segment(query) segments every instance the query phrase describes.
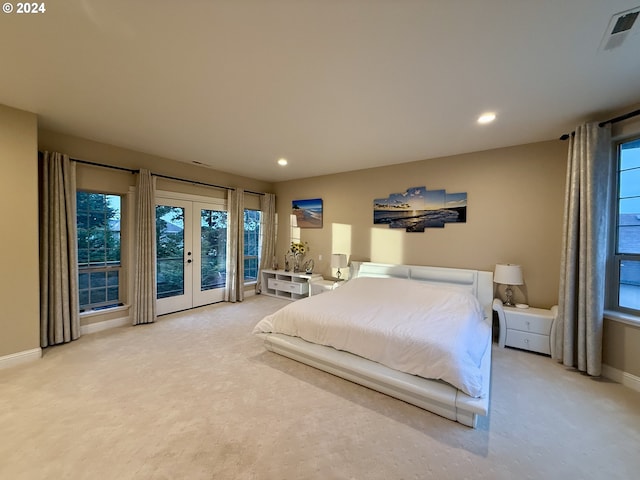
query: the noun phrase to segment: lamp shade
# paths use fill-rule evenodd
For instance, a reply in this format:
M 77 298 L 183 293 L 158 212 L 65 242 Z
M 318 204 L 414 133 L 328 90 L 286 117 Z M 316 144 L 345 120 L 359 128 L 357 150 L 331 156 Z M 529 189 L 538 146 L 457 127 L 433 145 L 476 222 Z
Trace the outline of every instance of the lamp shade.
M 347 258 L 346 254 L 332 254 L 331 259 L 331 267 L 336 268 L 343 268 L 347 266 Z
M 496 283 L 510 285 L 521 285 L 524 283 L 523 280 L 522 269 L 520 265 L 508 264 L 498 264 L 495 266 L 494 281 Z

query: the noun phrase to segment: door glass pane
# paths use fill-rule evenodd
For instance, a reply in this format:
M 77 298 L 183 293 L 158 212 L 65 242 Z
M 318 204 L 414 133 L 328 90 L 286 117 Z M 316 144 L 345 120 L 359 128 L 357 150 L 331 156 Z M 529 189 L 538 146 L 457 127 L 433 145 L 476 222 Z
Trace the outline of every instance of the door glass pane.
M 200 233 L 201 247 L 201 291 L 209 290 L 217 288 L 224 288 L 226 281 L 226 257 L 227 235 L 227 212 L 223 211 L 201 209 Z
M 260 226 L 261 212 L 256 210 L 252 210 L 244 209 L 244 282 L 257 280 L 260 246 Z
M 640 310 L 640 261 L 624 260 L 620 262 L 619 302 L 619 306 L 636 310 Z
M 156 210 L 157 265 L 157 298 L 165 298 L 184 294 L 184 224 L 185 208 L 161 205 L 157 205 Z

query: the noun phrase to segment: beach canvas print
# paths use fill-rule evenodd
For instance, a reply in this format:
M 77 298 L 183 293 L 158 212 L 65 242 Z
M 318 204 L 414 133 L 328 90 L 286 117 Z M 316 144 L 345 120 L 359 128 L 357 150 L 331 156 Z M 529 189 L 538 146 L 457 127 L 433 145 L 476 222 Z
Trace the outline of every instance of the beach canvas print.
M 297 222 L 297 226 L 301 228 L 322 228 L 323 224 L 323 208 L 322 199 L 307 199 L 303 200 L 294 200 L 292 203 L 292 214 L 296 216 Z
M 448 193 L 444 190 L 428 190 L 423 186 L 410 188 L 405 193 L 392 193 L 387 198 L 374 199 L 374 224 L 387 224 L 391 228 L 403 228 L 408 232 L 424 232 L 424 228 L 442 228 L 448 223 L 466 223 L 467 193 Z

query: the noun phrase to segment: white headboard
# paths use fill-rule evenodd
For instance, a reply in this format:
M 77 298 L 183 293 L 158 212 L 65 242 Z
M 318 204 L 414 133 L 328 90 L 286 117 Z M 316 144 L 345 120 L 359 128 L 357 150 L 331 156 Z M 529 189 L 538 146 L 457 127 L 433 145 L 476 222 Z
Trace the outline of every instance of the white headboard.
M 486 318 L 492 318 L 493 288 L 493 272 L 453 268 L 406 265 L 385 264 L 366 262 L 352 262 L 351 277 L 363 277 L 402 278 L 434 284 L 461 287 L 473 294 L 484 308 Z

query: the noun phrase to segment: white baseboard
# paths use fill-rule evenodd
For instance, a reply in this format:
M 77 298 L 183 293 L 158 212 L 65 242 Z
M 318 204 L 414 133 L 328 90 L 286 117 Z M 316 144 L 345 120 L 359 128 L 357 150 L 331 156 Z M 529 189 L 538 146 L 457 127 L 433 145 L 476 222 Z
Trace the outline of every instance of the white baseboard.
M 607 378 L 614 381 L 622 384 L 636 391 L 640 392 L 640 377 L 631 374 L 617 369 L 608 365 L 604 364 L 602 366 L 602 375 Z
M 81 335 L 84 335 L 94 333 L 113 328 L 130 325 L 130 317 L 123 317 L 121 318 L 113 319 L 89 324 L 81 326 Z
M 7 355 L 0 357 L 0 369 L 11 367 L 21 364 L 41 359 L 42 353 L 42 348 L 37 348 L 35 349 L 27 350 Z

